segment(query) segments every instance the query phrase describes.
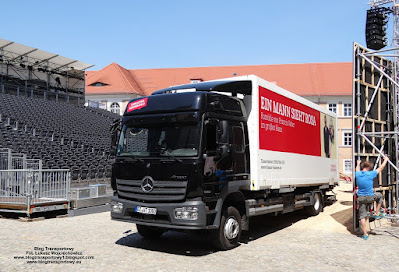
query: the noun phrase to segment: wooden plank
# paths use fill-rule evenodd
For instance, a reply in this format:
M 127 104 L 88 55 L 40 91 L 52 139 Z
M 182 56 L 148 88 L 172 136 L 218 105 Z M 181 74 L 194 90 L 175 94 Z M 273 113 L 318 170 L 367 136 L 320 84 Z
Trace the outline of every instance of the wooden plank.
M 25 210 L 27 209 L 27 205 L 25 204 L 9 203 L 0 203 L 0 209 L 4 209 L 19 210 Z

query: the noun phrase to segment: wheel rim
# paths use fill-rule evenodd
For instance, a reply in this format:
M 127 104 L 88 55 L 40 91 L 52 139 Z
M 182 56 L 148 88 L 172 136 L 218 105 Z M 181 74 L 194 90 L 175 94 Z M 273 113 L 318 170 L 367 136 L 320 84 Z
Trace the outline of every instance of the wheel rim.
M 237 220 L 233 217 L 229 217 L 226 221 L 224 227 L 224 236 L 229 240 L 231 240 L 237 237 L 239 232 L 239 224 Z
M 318 192 L 316 195 L 315 193 L 315 197 L 314 195 L 315 199 L 314 208 L 316 211 L 319 210 L 320 206 L 320 198 Z

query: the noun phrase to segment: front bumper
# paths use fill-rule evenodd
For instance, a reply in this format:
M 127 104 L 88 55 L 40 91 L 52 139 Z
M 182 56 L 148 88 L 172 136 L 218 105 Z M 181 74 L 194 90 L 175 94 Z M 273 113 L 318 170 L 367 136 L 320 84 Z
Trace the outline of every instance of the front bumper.
M 111 210 L 111 218 L 114 220 L 129 222 L 144 225 L 161 227 L 171 229 L 189 229 L 193 230 L 206 229 L 206 217 L 205 203 L 200 200 L 190 200 L 180 203 L 145 203 L 132 201 L 118 198 L 114 196 L 111 200 L 114 202 L 118 202 L 123 204 L 122 212 L 118 213 Z M 175 219 L 175 208 L 180 208 L 182 207 L 194 207 L 198 209 L 198 218 L 194 220 Z M 150 208 L 156 208 L 157 210 L 156 215 L 146 215 L 135 212 L 136 206 L 142 206 Z

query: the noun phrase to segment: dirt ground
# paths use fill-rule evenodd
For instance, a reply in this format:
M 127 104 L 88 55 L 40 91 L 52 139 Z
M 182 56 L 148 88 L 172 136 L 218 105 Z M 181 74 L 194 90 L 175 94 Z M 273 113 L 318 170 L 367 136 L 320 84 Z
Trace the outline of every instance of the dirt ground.
M 202 233 L 186 233 L 169 231 L 156 240 L 145 239 L 138 234 L 135 224 L 110 220 L 109 212 L 59 218 L 53 218 L 29 222 L 6 218 L 0 219 L 0 271 L 132 271 L 257 271 L 368 271 L 398 271 L 399 259 L 397 252 L 399 244 L 399 226 L 381 222 L 377 224 L 372 223 L 373 233 L 367 241 L 352 233 L 352 183 L 343 183 L 333 191 L 337 194 L 337 201 L 325 207 L 323 212 L 316 216 L 308 216 L 303 210 L 278 216 L 261 216 L 250 219 L 250 230 L 238 247 L 228 251 L 217 251 L 210 245 L 208 237 Z M 73 263 L 45 263 L 31 257 L 40 257 L 39 253 L 53 252 L 45 248 L 70 248 L 82 258 Z M 73 255 L 66 255 L 62 261 L 72 261 Z
M 341 182 L 340 186 L 337 187 L 333 190 L 336 195 L 337 201 L 332 205 L 326 206 L 323 212 L 316 217 L 310 217 L 305 220 L 302 220 L 293 225 L 294 228 L 303 229 L 328 230 L 334 232 L 344 233 L 348 233 L 352 232 L 353 228 L 353 204 L 352 183 Z

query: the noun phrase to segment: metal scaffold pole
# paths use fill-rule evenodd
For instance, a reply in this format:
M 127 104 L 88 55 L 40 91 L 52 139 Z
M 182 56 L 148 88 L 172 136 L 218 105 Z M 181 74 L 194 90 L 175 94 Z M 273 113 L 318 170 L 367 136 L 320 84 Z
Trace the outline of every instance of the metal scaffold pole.
M 367 39 L 367 46 L 376 50 L 370 50 L 355 44 L 354 72 L 354 96 L 353 100 L 356 106 L 356 115 L 353 120 L 356 133 L 353 160 L 371 159 L 378 165 L 385 149 L 390 158 L 388 170 L 380 178 L 378 190 L 384 192 L 387 207 L 398 216 L 399 212 L 399 186 L 398 182 L 399 174 L 399 158 L 398 153 L 399 147 L 399 25 L 399 0 L 381 0 L 368 2 L 372 8 L 368 11 L 366 29 Z M 385 40 L 385 25 L 390 16 L 392 20 L 393 34 L 391 43 Z M 379 24 L 382 30 L 378 31 L 373 24 Z M 387 44 L 388 48 L 383 49 Z M 388 7 L 388 3 L 393 5 Z
M 396 82 L 398 82 L 399 68 L 399 0 L 394 0 L 393 10 L 394 24 L 393 46 L 395 49 L 395 57 L 394 64 L 395 62 L 394 77 Z M 394 87 L 395 89 L 394 95 L 395 95 L 394 99 L 395 103 L 394 107 L 394 128 L 396 132 L 399 132 L 398 122 L 399 114 L 399 87 L 395 85 Z M 396 177 L 396 191 L 395 189 L 396 195 L 396 214 L 399 214 L 399 207 L 398 198 L 399 194 L 398 190 L 399 188 L 398 181 L 398 177 Z M 396 134 L 395 137 L 396 157 L 396 161 L 398 165 L 398 134 Z

